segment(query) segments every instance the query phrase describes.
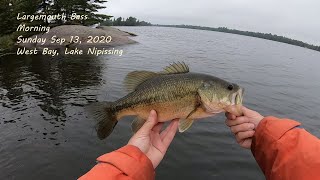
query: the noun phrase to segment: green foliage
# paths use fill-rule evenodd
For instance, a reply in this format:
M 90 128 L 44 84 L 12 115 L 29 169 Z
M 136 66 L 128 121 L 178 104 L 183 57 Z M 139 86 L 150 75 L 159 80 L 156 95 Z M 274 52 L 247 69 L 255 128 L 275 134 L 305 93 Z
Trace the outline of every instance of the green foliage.
M 254 32 L 237 30 L 235 29 L 229 29 L 225 27 L 214 28 L 212 27 L 195 26 L 191 25 L 158 25 L 156 26 L 170 27 L 185 28 L 192 29 L 196 29 L 214 31 L 228 33 L 243 35 L 248 36 L 265 39 L 275 41 L 289 44 L 307 48 L 310 49 L 318 51 L 320 51 L 320 46 L 317 46 L 310 44 L 297 40 L 296 40 L 282 36 L 274 35 L 276 34 L 266 33 Z
M 139 21 L 137 18 L 133 17 L 130 16 L 129 18 L 125 19 L 121 17 L 115 18 L 113 20 L 109 20 L 105 21 L 102 23 L 101 24 L 101 25 L 108 26 L 112 25 L 115 26 L 151 26 L 152 24 L 148 22 L 143 21 Z
M 112 26 L 113 25 L 113 21 L 109 19 L 106 20 L 100 23 L 100 26 Z
M 23 1 L 15 0 L 0 0 L 0 20 L 1 18 L 0 25 L 0 36 L 9 34 L 15 31 L 19 23 L 16 19 L 17 13 L 22 11 L 22 7 L 25 7 L 25 3 Z M 30 11 L 28 10 L 32 8 L 26 8 L 25 11 Z M 30 0 L 25 1 L 29 3 L 30 3 Z
M 122 20 L 122 17 L 118 17 L 120 18 L 114 19 L 113 24 L 115 26 L 120 26 L 124 25 L 124 20 Z
M 38 9 L 37 4 L 41 3 L 41 1 L 39 0 L 0 0 L 0 20 L 1 18 L 0 25 L 0 48 L 2 51 L 6 50 L 10 50 L 14 45 L 15 44 L 15 40 L 18 36 L 18 34 L 21 35 L 33 35 L 31 34 L 26 32 L 20 33 L 22 32 L 18 33 L 17 34 L 16 29 L 21 22 L 20 22 L 16 19 L 18 13 L 27 14 L 31 14 L 35 13 Z
M 0 52 L 6 50 L 11 49 L 14 45 L 14 43 L 12 35 L 3 35 L 5 36 L 1 36 L 0 39 Z
M 98 10 L 100 9 L 107 8 L 101 4 L 106 2 L 108 1 L 102 0 L 56 0 L 53 2 L 55 2 L 48 11 L 52 13 L 49 14 L 62 14 L 62 13 L 66 14 L 69 18 L 67 22 L 55 22 L 59 25 L 64 24 L 80 24 L 88 26 L 91 25 L 96 24 L 107 20 L 112 16 L 101 14 L 97 14 Z M 74 13 L 88 17 L 87 19 L 70 20 L 70 16 Z

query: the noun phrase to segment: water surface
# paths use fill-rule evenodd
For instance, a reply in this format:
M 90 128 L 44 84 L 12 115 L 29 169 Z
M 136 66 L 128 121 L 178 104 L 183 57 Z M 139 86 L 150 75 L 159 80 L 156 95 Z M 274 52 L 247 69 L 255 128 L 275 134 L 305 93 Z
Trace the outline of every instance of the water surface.
M 91 102 L 118 99 L 126 94 L 122 85 L 123 79 L 128 72 L 139 69 L 157 71 L 175 61 L 185 61 L 193 72 L 200 72 L 214 75 L 239 84 L 245 88 L 245 105 L 266 115 L 270 115 L 295 119 L 303 123 L 303 127 L 320 138 L 319 108 L 320 76 L 320 53 L 299 47 L 276 42 L 231 34 L 198 30 L 157 27 L 122 27 L 122 29 L 138 34 L 134 39 L 140 43 L 121 47 L 124 51 L 124 56 L 101 56 L 97 57 L 75 56 L 53 58 L 37 56 L 10 56 L 0 59 L 0 170 L 0 179 L 76 179 L 95 165 L 95 160 L 98 156 L 116 149 L 126 144 L 132 134 L 130 130 L 131 118 L 126 118 L 120 121 L 111 136 L 107 140 L 99 141 L 95 133 L 94 122 L 86 117 L 83 106 Z M 176 136 L 165 158 L 156 171 L 158 179 L 226 179 L 265 179 L 250 152 L 239 147 L 224 123 L 223 114 L 212 118 L 207 118 L 194 124 L 187 132 Z

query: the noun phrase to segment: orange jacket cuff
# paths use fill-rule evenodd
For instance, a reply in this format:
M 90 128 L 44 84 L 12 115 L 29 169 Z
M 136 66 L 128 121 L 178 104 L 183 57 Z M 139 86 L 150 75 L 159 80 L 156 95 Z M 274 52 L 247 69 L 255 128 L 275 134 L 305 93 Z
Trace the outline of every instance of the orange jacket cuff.
M 155 177 L 155 172 L 152 164 L 149 158 L 138 148 L 134 146 L 130 145 L 127 145 L 117 150 L 107 154 L 105 154 L 96 159 L 98 160 L 97 161 L 101 163 L 108 163 L 119 169 L 121 171 L 128 176 L 134 178 L 132 179 L 147 180 L 154 179 Z
M 251 149 L 254 156 L 255 154 L 255 149 L 258 148 L 263 147 L 267 144 L 270 144 L 276 141 L 282 137 L 285 133 L 293 128 L 298 126 L 302 124 L 298 122 L 293 120 L 287 119 L 279 119 L 275 117 L 269 116 L 263 119 L 259 124 L 254 135 L 252 144 Z
M 252 153 L 266 177 L 266 179 L 270 179 L 270 177 L 274 176 L 272 172 L 273 167 L 275 163 L 277 157 L 277 153 L 280 153 L 277 145 L 279 140 L 288 132 L 292 130 L 295 127 L 300 125 L 300 123 L 289 119 L 279 119 L 271 116 L 269 117 L 265 117 L 259 124 L 253 137 L 251 148 Z M 286 143 L 291 145 L 291 142 Z
M 286 132 L 295 127 L 300 125 L 302 124 L 298 122 L 293 120 L 287 119 L 281 119 L 271 116 L 267 116 L 269 117 L 265 117 L 259 124 L 256 130 L 256 135 L 255 133 L 256 138 L 261 138 L 261 136 L 266 137 L 264 136 L 267 132 L 268 137 L 274 140 L 277 140 L 281 138 L 281 136 L 285 134 Z

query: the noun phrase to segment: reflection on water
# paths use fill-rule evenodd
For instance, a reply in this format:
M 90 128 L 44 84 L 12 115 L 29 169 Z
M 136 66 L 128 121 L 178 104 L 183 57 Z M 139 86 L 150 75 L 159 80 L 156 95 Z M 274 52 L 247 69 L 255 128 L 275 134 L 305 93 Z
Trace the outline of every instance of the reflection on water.
M 33 138 L 40 138 L 53 140 L 56 145 L 64 141 L 63 137 L 59 136 L 59 132 L 63 131 L 68 118 L 66 111 L 66 106 L 80 106 L 96 100 L 96 94 L 86 94 L 85 92 L 97 86 L 102 82 L 101 75 L 101 70 L 103 67 L 98 59 L 90 58 L 84 56 L 61 58 L 50 58 L 39 56 L 10 56 L 1 60 L 0 73 L 1 111 L 3 124 L 15 123 L 15 127 L 14 131 L 19 131 L 23 130 L 26 134 L 21 133 L 17 133 L 16 140 L 21 141 L 28 139 L 28 133 Z M 44 122 L 38 122 L 40 118 Z
M 124 51 L 123 56 L 102 56 L 98 57 L 71 56 L 55 58 L 38 56 L 10 56 L 0 59 L 0 170 L 0 179 L 75 179 L 90 169 L 95 163 L 95 158 L 102 154 L 113 150 L 125 145 L 132 134 L 130 128 L 130 117 L 120 121 L 111 136 L 105 141 L 98 140 L 94 128 L 94 122 L 89 120 L 84 112 L 84 105 L 96 101 L 113 101 L 125 95 L 122 85 L 123 79 L 128 72 L 140 69 L 156 71 L 174 61 L 185 61 L 190 67 L 191 71 L 205 73 L 220 77 L 240 85 L 246 89 L 244 104 L 266 115 L 294 118 L 302 122 L 305 129 L 320 137 L 319 110 L 320 74 L 318 70 L 320 66 L 320 53 L 302 48 L 270 41 L 237 35 L 195 30 L 153 27 L 121 27 L 125 30 L 138 34 L 134 39 L 141 43 L 122 47 Z M 255 179 L 265 179 L 249 151 L 241 149 L 236 143 L 233 136 L 224 124 L 224 117 L 221 115 L 213 118 L 207 118 L 194 124 L 188 132 L 176 136 L 163 162 L 157 169 L 157 179 Z

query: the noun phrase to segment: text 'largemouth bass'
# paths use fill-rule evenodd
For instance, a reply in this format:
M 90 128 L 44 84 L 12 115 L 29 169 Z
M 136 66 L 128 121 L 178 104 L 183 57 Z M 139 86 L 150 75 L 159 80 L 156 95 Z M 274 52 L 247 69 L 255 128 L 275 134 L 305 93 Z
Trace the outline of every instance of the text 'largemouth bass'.
M 179 118 L 179 131 L 183 132 L 189 128 L 192 124 L 194 119 L 198 119 L 213 116 L 218 113 L 227 111 L 237 115 L 242 115 L 241 108 L 243 97 L 243 89 L 236 84 L 228 82 L 216 77 L 204 74 L 189 72 L 189 67 L 183 62 L 178 62 L 164 68 L 163 72 L 137 71 L 130 72 L 125 78 L 124 83 L 127 89 L 130 93 L 124 97 L 114 102 L 101 102 L 91 104 L 88 109 L 98 122 L 96 129 L 99 138 L 103 139 L 110 135 L 118 121 L 125 116 L 136 116 L 132 123 L 132 130 L 135 132 L 143 125 L 152 109 L 156 111 L 158 115 L 158 121 L 161 122 L 169 121 L 173 119 Z

